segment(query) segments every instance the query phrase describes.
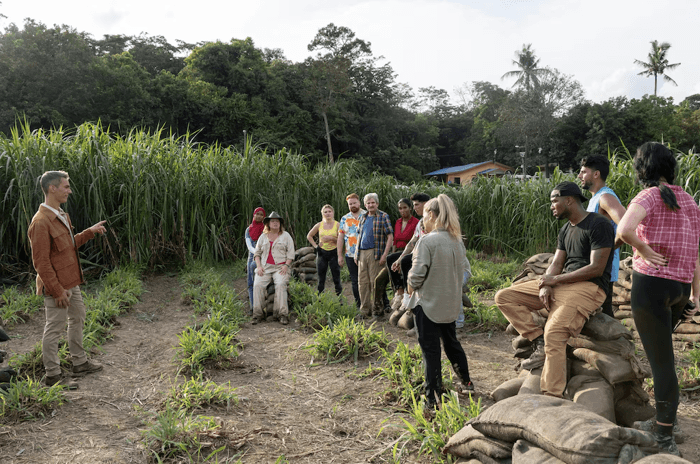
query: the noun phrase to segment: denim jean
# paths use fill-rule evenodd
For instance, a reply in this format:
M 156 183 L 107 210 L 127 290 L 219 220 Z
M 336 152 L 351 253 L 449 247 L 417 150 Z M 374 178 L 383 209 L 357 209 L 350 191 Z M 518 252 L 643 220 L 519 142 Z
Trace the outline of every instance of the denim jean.
M 320 293 L 324 291 L 328 267 L 330 269 L 335 287 L 335 291 L 338 296 L 342 293 L 342 288 L 340 274 L 340 269 L 336 250 L 325 250 L 319 247 L 316 260 L 318 276 L 318 292 Z

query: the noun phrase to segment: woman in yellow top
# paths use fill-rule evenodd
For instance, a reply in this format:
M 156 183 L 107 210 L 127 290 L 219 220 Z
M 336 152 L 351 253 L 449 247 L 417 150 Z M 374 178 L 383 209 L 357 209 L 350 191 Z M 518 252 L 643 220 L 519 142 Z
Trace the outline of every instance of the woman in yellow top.
M 327 270 L 330 267 L 332 277 L 334 282 L 336 294 L 340 295 L 342 291 L 340 276 L 340 269 L 336 250 L 338 234 L 339 224 L 334 218 L 334 208 L 327 204 L 322 207 L 322 211 L 323 220 L 314 226 L 307 235 L 307 239 L 314 248 L 316 252 L 317 256 L 316 262 L 318 275 L 318 292 L 324 292 Z M 317 234 L 319 237 L 319 243 L 317 244 L 314 238 Z

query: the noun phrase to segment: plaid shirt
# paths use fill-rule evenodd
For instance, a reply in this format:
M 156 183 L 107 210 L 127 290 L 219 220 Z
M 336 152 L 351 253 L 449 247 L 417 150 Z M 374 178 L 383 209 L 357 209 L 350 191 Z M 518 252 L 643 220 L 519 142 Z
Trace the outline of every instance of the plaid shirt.
M 664 204 L 658 188 L 651 188 L 643 190 L 632 200 L 631 204 L 637 204 L 647 211 L 646 216 L 637 227 L 636 233 L 640 239 L 651 246 L 654 251 L 668 258 L 668 266 L 660 266 L 658 270 L 648 264 L 639 256 L 635 253 L 633 264 L 634 270 L 646 275 L 687 283 L 692 282 L 698 254 L 698 248 L 700 236 L 700 210 L 692 197 L 684 191 L 682 187 L 673 185 L 667 185 L 675 194 L 680 210 L 673 212 Z
M 375 259 L 379 261 L 386 247 L 388 236 L 393 236 L 393 229 L 388 214 L 379 210 L 378 209 L 375 217 L 374 215 L 373 227 L 373 231 L 375 247 Z M 357 247 L 354 258 L 358 260 L 359 252 L 359 244 L 362 243 L 362 237 L 364 230 L 364 224 L 368 215 L 367 213 L 363 213 L 359 218 Z

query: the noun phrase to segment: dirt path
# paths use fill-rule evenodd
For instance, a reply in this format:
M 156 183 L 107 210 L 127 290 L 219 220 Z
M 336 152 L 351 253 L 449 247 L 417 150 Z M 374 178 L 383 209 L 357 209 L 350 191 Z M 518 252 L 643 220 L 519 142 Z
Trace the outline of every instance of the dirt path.
M 403 431 L 389 427 L 380 432 L 384 425 L 400 423 L 397 413 L 381 402 L 380 395 L 384 387 L 380 381 L 355 377 L 367 366 L 366 360 L 357 367 L 350 363 L 321 366 L 311 365 L 311 357 L 304 347 L 310 337 L 293 322 L 285 327 L 277 323 L 245 324 L 238 336 L 244 345 L 239 368 L 211 373 L 213 381 L 235 387 L 241 403 L 230 409 L 207 410 L 203 414 L 219 417 L 231 424 L 240 440 L 243 463 L 274 463 L 281 455 L 294 463 L 331 463 L 390 462 L 389 454 L 382 454 Z M 56 409 L 50 418 L 0 429 L 0 463 L 145 463 L 148 459 L 140 442 L 145 411 L 153 411 L 175 380 L 176 371 L 173 361 L 178 334 L 194 320 L 190 308 L 181 304 L 177 276 L 164 275 L 146 279 L 146 293 L 129 313 L 119 318 L 120 325 L 114 328 L 114 338 L 103 346 L 103 352 L 94 358 L 105 365 L 105 371 L 80 379 L 80 390 L 67 393 L 69 403 Z M 459 335 L 467 351 L 473 380 L 479 393 L 487 393 L 504 381 L 514 376 L 510 337 L 502 333 L 472 335 L 461 331 Z M 41 339 L 43 316 L 38 314 L 29 322 L 11 329 L 14 338 L 3 347 L 12 353 L 26 352 Z M 700 436 L 700 424 L 690 408 L 693 419 L 683 416 L 680 422 L 690 437 Z M 680 448 L 691 462 L 700 462 L 700 448 L 690 439 Z M 417 343 L 386 322 L 383 327 L 391 337 L 409 343 Z M 244 291 L 245 281 L 235 281 L 234 286 L 240 292 Z M 402 462 L 431 462 L 410 457 Z

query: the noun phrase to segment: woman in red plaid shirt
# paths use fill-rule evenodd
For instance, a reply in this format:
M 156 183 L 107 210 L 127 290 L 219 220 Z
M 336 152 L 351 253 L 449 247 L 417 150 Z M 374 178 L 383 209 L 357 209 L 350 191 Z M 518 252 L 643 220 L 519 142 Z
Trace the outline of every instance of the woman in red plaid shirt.
M 674 423 L 678 434 L 676 415 L 679 398 L 679 388 L 675 369 L 672 336 L 673 329 L 690 299 L 697 307 L 700 291 L 700 265 L 698 259 L 698 246 L 700 239 L 700 210 L 694 199 L 679 186 L 673 185 L 677 161 L 670 150 L 660 143 L 648 142 L 640 146 L 633 161 L 638 179 L 645 188 L 631 202 L 617 229 L 617 245 L 623 240 L 634 248 L 631 300 L 634 321 L 652 369 L 657 413 L 656 420 L 634 424 L 639 428 L 654 431 L 661 452 L 680 455 L 674 436 Z

